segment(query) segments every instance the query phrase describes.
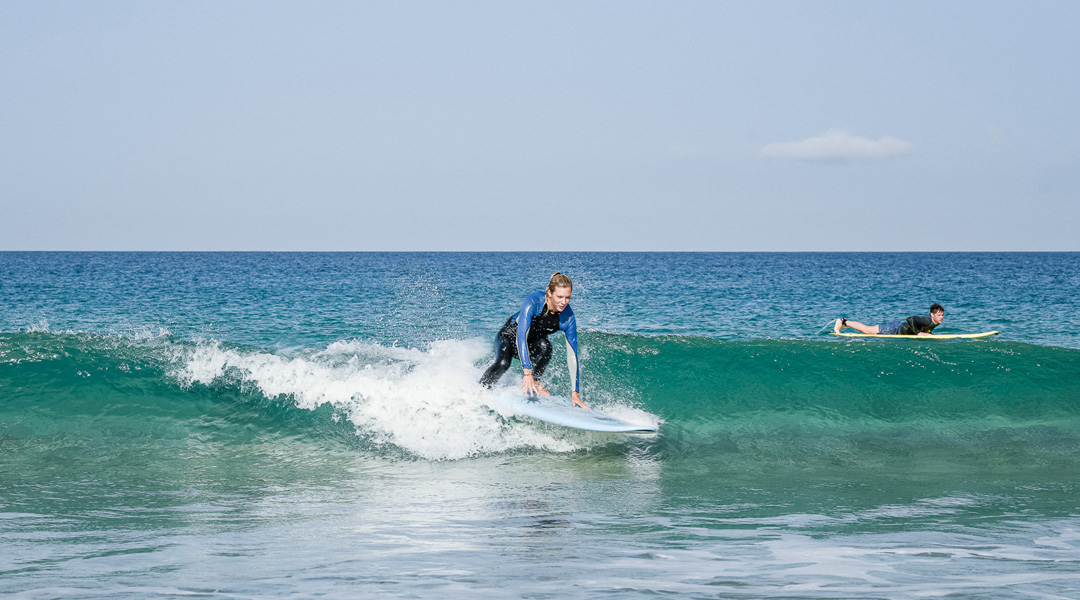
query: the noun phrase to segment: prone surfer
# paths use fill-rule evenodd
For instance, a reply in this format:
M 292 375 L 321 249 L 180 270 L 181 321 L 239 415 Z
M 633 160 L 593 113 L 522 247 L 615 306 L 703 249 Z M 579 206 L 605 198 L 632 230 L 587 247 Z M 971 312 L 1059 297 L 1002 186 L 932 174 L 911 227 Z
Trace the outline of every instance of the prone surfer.
M 576 319 L 569 305 L 573 284 L 567 275 L 556 272 L 551 277 L 546 289 L 529 294 L 516 314 L 510 316 L 497 335 L 495 341 L 496 358 L 494 364 L 486 370 L 480 380 L 481 384 L 489 388 L 508 370 L 515 356 L 521 361 L 523 368 L 522 386 L 528 395 L 551 395 L 540 381 L 552 353 L 552 346 L 546 336 L 560 330 L 564 332 L 567 346 L 567 360 L 570 378 L 571 398 L 574 406 L 589 408 L 580 398 Z
M 840 333 L 844 328 L 849 327 L 865 334 L 876 335 L 933 335 L 932 330 L 943 322 L 944 315 L 944 308 L 939 304 L 935 303 L 930 308 L 930 316 L 913 316 L 901 321 L 894 321 L 880 325 L 868 325 L 844 318 L 836 319 L 834 327 L 834 333 Z

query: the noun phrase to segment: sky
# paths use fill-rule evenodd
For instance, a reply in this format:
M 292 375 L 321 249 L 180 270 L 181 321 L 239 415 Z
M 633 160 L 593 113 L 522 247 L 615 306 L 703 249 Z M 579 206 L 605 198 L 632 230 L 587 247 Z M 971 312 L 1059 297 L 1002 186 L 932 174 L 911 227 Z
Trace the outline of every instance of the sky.
M 1080 2 L 914 1 L 897 2 L 707 1 L 438 2 L 110 1 L 0 0 L 0 250 L 484 251 L 1079 251 L 1080 234 Z

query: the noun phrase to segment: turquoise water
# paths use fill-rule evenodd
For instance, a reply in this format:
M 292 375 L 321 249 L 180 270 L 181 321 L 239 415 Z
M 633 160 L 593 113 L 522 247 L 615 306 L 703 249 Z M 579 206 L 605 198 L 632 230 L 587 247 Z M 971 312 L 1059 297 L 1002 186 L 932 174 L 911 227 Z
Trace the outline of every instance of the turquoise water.
M 1080 595 L 1080 254 L 383 254 L 0 253 L 0 594 L 16 598 L 273 597 L 774 598 L 1072 598 Z M 557 269 L 575 278 L 573 305 L 580 322 L 584 398 L 607 413 L 660 424 L 654 437 L 583 433 L 499 414 L 492 400 L 520 383 L 509 375 L 491 392 L 475 383 L 491 359 L 491 338 L 510 312 Z M 1001 330 L 996 339 L 951 341 L 838 339 L 818 333 L 829 319 L 842 316 L 873 323 L 924 313 L 933 301 L 947 307 L 941 333 Z M 546 382 L 557 393 L 568 386 L 560 342 Z

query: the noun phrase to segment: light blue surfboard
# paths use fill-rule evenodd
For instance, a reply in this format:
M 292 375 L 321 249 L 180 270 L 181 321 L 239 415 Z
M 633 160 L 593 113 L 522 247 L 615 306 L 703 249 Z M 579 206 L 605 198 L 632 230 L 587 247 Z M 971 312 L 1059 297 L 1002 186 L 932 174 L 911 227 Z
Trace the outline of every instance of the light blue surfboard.
M 632 423 L 603 413 L 594 409 L 585 409 L 573 406 L 569 398 L 556 396 L 544 397 L 527 397 L 523 395 L 502 396 L 499 400 L 500 405 L 516 414 L 567 427 L 591 431 L 621 433 L 654 433 L 658 430 L 654 425 Z

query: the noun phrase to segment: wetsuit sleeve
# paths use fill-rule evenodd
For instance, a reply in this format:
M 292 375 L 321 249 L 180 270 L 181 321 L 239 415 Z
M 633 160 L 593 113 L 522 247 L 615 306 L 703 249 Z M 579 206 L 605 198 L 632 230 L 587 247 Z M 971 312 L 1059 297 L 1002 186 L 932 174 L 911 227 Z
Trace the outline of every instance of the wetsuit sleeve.
M 580 369 L 578 357 L 578 345 L 577 338 L 576 319 L 571 309 L 568 306 L 560 315 L 560 329 L 562 329 L 565 335 L 567 348 L 566 354 L 571 386 L 571 391 L 580 393 Z
M 541 291 L 527 296 L 517 316 L 517 338 L 518 356 L 523 366 L 523 369 L 532 369 L 532 365 L 529 353 L 527 340 L 533 317 L 538 313 L 539 306 L 536 300 L 536 295 L 540 293 L 541 303 L 544 297 Z

